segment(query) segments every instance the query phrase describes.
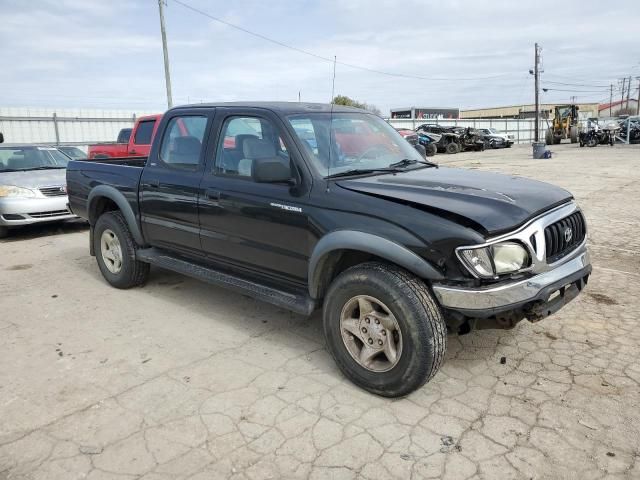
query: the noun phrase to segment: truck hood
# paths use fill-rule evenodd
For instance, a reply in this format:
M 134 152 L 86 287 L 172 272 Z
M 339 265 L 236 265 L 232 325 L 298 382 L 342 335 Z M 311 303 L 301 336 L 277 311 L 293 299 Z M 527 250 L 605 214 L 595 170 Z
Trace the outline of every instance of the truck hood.
M 51 186 L 61 186 L 66 185 L 66 169 L 60 168 L 61 169 L 38 170 L 32 170 L 9 172 L 0 172 L 0 185 L 10 185 L 27 188 L 36 189 L 40 187 Z
M 338 185 L 349 190 L 397 201 L 406 202 L 444 216 L 463 217 L 486 233 L 491 235 L 514 229 L 534 217 L 555 206 L 569 201 L 573 197 L 568 191 L 546 183 L 519 177 L 493 173 L 451 168 L 427 168 L 405 172 L 339 181 Z

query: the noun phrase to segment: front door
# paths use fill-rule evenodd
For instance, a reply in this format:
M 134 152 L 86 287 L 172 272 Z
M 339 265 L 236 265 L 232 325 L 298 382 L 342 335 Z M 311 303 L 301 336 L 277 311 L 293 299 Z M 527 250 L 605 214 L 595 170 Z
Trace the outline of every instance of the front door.
M 212 118 L 212 112 L 186 112 L 182 111 L 169 117 L 159 139 L 150 155 L 140 181 L 140 198 L 141 224 L 145 238 L 151 245 L 198 253 L 201 249 L 199 232 L 198 207 L 199 189 L 204 167 L 206 137 Z
M 226 109 L 219 114 L 214 130 L 219 132 L 213 165 L 207 168 L 202 181 L 199 202 L 202 248 L 211 258 L 237 267 L 269 274 L 294 283 L 307 283 L 307 254 L 309 225 L 305 202 L 308 195 L 300 176 L 302 172 L 299 160 L 290 147 L 291 140 L 278 125 L 278 119 L 269 115 L 231 109 Z M 292 181 L 279 183 L 260 183 L 254 178 L 255 164 L 265 161 L 280 162 L 292 170 Z

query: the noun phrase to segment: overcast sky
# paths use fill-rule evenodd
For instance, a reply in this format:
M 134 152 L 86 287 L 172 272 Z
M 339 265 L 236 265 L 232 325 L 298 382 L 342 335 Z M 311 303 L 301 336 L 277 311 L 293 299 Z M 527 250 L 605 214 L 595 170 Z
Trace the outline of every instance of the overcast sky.
M 623 76 L 640 76 L 640 11 L 637 0 L 593 1 L 387 0 L 182 0 L 188 4 L 231 23 L 317 55 L 376 70 L 430 78 L 426 80 L 391 77 L 337 64 L 335 92 L 377 105 L 386 115 L 391 107 L 411 106 L 458 107 L 463 108 L 532 103 L 533 81 L 527 70 L 533 67 L 534 41 L 543 45 L 543 86 L 576 92 L 548 91 L 542 101 L 568 101 L 573 94 L 581 101 L 608 99 L 608 85 Z M 163 66 L 157 0 L 0 0 L 0 106 L 94 107 L 160 111 L 166 108 Z M 173 0 L 167 0 L 166 14 L 174 103 L 244 100 L 297 100 L 325 102 L 330 101 L 332 64 L 243 33 L 191 11 Z M 587 85 L 582 87 L 547 83 L 551 81 Z

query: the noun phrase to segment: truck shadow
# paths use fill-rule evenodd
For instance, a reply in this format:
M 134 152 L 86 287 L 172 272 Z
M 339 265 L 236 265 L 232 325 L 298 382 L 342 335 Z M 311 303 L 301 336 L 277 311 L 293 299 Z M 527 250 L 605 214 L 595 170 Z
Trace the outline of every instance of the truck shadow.
M 192 315 L 208 317 L 211 322 L 220 325 L 221 330 L 237 332 L 245 338 L 243 348 L 237 351 L 250 350 L 268 351 L 265 355 L 279 355 L 294 358 L 299 357 L 306 358 L 309 367 L 319 373 L 328 374 L 341 381 L 348 382 L 339 371 L 326 348 L 323 331 L 321 310 L 316 310 L 311 316 L 307 317 L 282 309 L 235 292 L 159 268 L 152 267 L 149 280 L 144 287 L 132 290 L 137 295 L 146 296 L 177 305 L 184 313 L 185 318 Z M 448 350 L 444 367 L 450 362 L 449 368 L 469 370 L 479 363 L 491 364 L 499 362 L 498 346 L 501 340 L 510 343 L 505 337 L 516 336 L 518 328 L 508 331 L 485 330 L 475 331 L 462 336 L 448 334 Z M 109 286 L 103 278 L 95 261 L 89 262 L 77 262 L 76 267 L 83 270 L 100 283 L 106 295 L 117 295 L 121 292 Z M 78 256 L 87 254 L 84 249 Z
M 6 238 L 0 239 L 0 243 L 8 243 L 44 237 L 87 231 L 90 225 L 84 220 L 78 219 L 76 220 L 68 220 L 64 222 L 54 223 L 46 223 L 27 225 L 17 228 L 9 230 L 9 234 Z

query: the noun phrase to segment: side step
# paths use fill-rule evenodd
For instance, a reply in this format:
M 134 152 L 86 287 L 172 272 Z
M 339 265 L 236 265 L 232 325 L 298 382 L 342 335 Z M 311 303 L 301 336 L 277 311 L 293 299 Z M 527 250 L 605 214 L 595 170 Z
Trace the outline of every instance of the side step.
M 257 283 L 195 263 L 180 257 L 173 256 L 161 250 L 154 248 L 137 250 L 137 260 L 198 279 L 217 286 L 231 289 L 254 298 L 303 315 L 309 315 L 316 309 L 316 302 L 307 294 L 297 295 Z

